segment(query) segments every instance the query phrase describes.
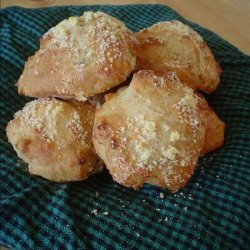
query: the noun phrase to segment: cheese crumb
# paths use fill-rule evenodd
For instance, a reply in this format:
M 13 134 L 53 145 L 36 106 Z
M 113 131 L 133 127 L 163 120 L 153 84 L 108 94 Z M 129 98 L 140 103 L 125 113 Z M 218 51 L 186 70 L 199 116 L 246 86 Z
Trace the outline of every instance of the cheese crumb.
M 174 147 L 173 146 L 169 145 L 167 149 L 163 150 L 163 151 L 162 153 L 164 157 L 166 157 L 171 160 L 174 160 L 176 155 L 179 151 Z
M 142 143 L 139 143 L 139 144 L 135 146 L 136 151 L 139 155 L 140 159 L 140 162 L 145 163 L 147 162 L 151 155 L 151 152 L 149 148 L 145 147 L 144 147 Z
M 97 209 L 93 209 L 93 211 L 91 213 L 95 215 L 99 214 L 98 213 L 98 210 Z
M 169 131 L 170 127 L 169 129 L 169 126 L 165 125 L 163 126 L 166 132 Z
M 142 134 L 145 138 L 146 139 L 152 139 L 156 137 L 156 126 L 155 122 L 149 121 L 144 121 L 144 128 L 142 130 Z
M 180 139 L 180 134 L 176 131 L 172 132 L 171 131 L 170 138 L 170 142 L 174 142 Z
M 82 101 L 83 102 L 87 100 L 87 98 L 85 97 L 83 92 L 82 91 L 78 93 L 77 93 L 75 98 L 77 99 L 75 100 Z

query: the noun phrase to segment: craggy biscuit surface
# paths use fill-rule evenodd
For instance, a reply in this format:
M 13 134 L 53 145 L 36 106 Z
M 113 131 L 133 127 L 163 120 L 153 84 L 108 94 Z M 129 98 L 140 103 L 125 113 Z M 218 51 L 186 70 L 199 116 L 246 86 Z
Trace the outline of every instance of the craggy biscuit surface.
M 40 48 L 35 54 L 28 59 L 23 73 L 17 83 L 19 94 L 36 97 L 45 97 L 52 96 L 64 98 L 72 98 L 83 101 L 88 97 L 106 91 L 106 90 L 123 82 L 136 67 L 136 58 L 134 48 L 136 44 L 136 40 L 133 35 L 122 22 L 113 17 L 101 12 L 85 12 L 83 16 L 70 18 L 61 22 L 57 25 L 49 30 L 40 40 Z
M 98 161 L 98 157 L 95 152 L 92 141 L 92 130 L 94 118 L 95 107 L 88 103 L 70 102 L 66 102 L 54 99 L 43 98 L 30 102 L 20 111 L 16 113 L 14 119 L 9 122 L 6 129 L 9 142 L 11 143 L 20 158 L 29 164 L 29 173 L 41 176 L 52 181 L 60 182 L 82 180 L 86 179 L 90 175 L 100 170 L 101 166 Z
M 96 111 L 93 133 L 93 140 L 96 151 L 105 163 L 114 180 L 123 185 L 128 187 L 139 188 L 145 183 L 149 183 L 167 188 L 172 192 L 177 191 L 185 185 L 192 175 L 196 166 L 198 158 L 204 146 L 205 130 L 201 98 L 190 88 L 181 83 L 174 72 L 166 72 L 140 71 L 134 75 L 130 86 L 119 90 L 116 94 L 110 94 L 106 96 L 106 102 Z
M 206 127 L 205 137 L 205 141 L 203 151 L 203 153 L 208 153 L 215 150 L 219 148 L 223 145 L 224 141 L 225 128 L 226 126 L 225 124 L 209 106 L 208 107 L 208 108 L 204 110 L 205 127 Z
M 200 35 L 198 34 L 186 25 L 178 21 L 159 22 L 148 28 L 142 30 L 135 34 L 140 45 L 137 52 L 137 65 L 138 69 L 163 70 L 175 71 L 179 79 L 187 84 L 194 89 L 198 89 L 208 93 L 214 92 L 219 83 L 221 70 L 212 53 Z

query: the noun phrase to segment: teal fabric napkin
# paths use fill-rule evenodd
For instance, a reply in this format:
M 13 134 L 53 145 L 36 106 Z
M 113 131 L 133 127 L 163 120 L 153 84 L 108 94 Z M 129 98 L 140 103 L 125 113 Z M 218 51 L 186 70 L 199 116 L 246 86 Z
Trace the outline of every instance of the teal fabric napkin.
M 160 5 L 130 5 L 126 6 L 111 6 L 57 7 L 37 9 L 27 9 L 15 7 L 1 9 L 0 50 L 1 69 L 0 91 L 0 244 L 15 249 L 249 249 L 250 245 L 250 199 L 250 80 L 250 57 L 245 55 L 236 48 L 215 34 L 195 24 L 188 22 L 170 8 Z M 176 19 L 186 23 L 203 36 L 215 55 L 223 70 L 220 86 L 216 92 L 206 97 L 209 103 L 227 124 L 225 144 L 222 148 L 201 158 L 196 172 L 187 186 L 175 195 L 171 194 L 167 191 L 147 184 L 139 192 L 125 188 L 114 182 L 107 171 L 95 175 L 83 182 L 56 184 L 28 173 L 26 164 L 19 159 L 6 138 L 5 129 L 7 123 L 16 111 L 22 108 L 29 98 L 18 95 L 15 85 L 23 69 L 25 60 L 38 49 L 39 39 L 47 30 L 69 16 L 81 15 L 88 10 L 101 10 L 122 20 L 131 30 L 136 31 L 161 21 Z

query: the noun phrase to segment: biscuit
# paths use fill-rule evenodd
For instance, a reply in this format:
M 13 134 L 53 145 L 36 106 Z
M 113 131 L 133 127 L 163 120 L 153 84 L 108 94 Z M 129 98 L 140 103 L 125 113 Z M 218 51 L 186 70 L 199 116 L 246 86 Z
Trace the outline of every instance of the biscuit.
M 86 12 L 81 17 L 72 17 L 61 22 L 44 34 L 40 40 L 40 49 L 32 56 L 28 60 L 25 66 L 24 71 L 17 83 L 18 90 L 18 94 L 35 97 L 46 97 L 50 96 L 59 97 L 64 99 L 73 98 L 83 102 L 89 97 L 107 90 L 123 82 L 136 67 L 136 56 L 135 52 L 136 40 L 132 32 L 120 21 L 113 17 L 101 12 Z
M 199 93 L 195 93 L 200 96 L 200 106 L 202 110 L 203 116 L 203 121 L 205 125 L 205 138 L 203 150 L 202 149 L 201 155 L 211 152 L 221 147 L 224 143 L 224 137 L 226 124 L 222 121 L 214 111 L 209 105 L 204 97 L 204 96 Z
M 99 159 L 94 150 L 92 139 L 92 130 L 94 118 L 95 107 L 87 102 L 82 103 L 76 102 L 65 102 L 60 100 L 45 98 L 41 98 L 26 104 L 24 108 L 16 113 L 14 119 L 9 122 L 6 129 L 8 139 L 21 159 L 28 163 L 29 173 L 41 176 L 49 180 L 57 182 L 61 182 L 82 180 L 86 179 L 90 175 L 101 170 L 102 166 L 99 162 Z
M 205 132 L 205 125 L 203 117 L 203 110 L 201 97 L 195 94 L 193 90 L 187 86 L 182 84 L 174 72 L 166 72 L 140 71 L 135 74 L 129 87 L 124 87 L 114 94 L 110 94 L 106 95 L 106 101 L 96 112 L 93 131 L 93 141 L 97 153 L 104 161 L 110 173 L 115 181 L 127 187 L 139 188 L 145 183 L 150 183 L 164 188 L 168 188 L 171 192 L 176 192 L 186 184 L 191 177 L 196 167 L 199 156 L 204 146 Z
M 189 27 L 178 21 L 159 22 L 148 28 L 142 30 L 136 33 L 136 37 L 140 45 L 139 46 L 137 52 L 137 66 L 139 70 L 143 69 L 156 70 L 164 70 L 175 71 L 179 79 L 194 89 L 202 90 L 207 93 L 215 91 L 219 83 L 221 70 L 219 65 L 216 61 L 211 51 L 202 38 L 202 37 Z
M 207 110 L 206 108 L 204 112 L 205 125 L 206 129 L 205 136 L 205 141 L 203 150 L 203 154 L 211 152 L 219 148 L 223 145 L 224 141 L 225 128 L 226 126 L 225 124 L 209 106 Z

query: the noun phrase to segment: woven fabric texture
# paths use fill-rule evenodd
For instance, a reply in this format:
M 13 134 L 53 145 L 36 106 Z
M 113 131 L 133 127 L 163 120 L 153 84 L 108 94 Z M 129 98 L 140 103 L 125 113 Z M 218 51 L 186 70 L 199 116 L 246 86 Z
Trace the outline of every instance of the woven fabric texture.
M 213 33 L 195 24 L 188 22 L 170 8 L 160 5 L 130 5 L 126 6 L 73 6 L 36 9 L 28 9 L 13 7 L 1 10 L 0 85 L 0 239 L 0 245 L 16 249 L 212 249 L 250 249 L 250 223 L 250 117 L 250 57 L 245 55 L 236 48 Z M 16 111 L 20 109 L 31 99 L 18 95 L 15 84 L 23 69 L 25 60 L 38 49 L 39 39 L 48 29 L 69 16 L 81 15 L 86 10 L 101 10 L 124 21 L 131 30 L 136 31 L 149 26 L 157 22 L 176 19 L 186 23 L 203 36 L 215 55 L 223 70 L 220 86 L 216 92 L 206 97 L 209 103 L 227 124 L 225 144 L 222 148 L 200 159 L 198 168 L 188 185 L 181 191 L 174 195 L 165 190 L 146 184 L 141 190 L 137 191 L 125 188 L 114 182 L 106 170 L 82 182 L 63 184 L 55 184 L 36 176 L 31 176 L 27 170 L 27 164 L 19 160 L 11 145 L 7 141 L 5 130 L 6 125 Z M 94 209 L 98 209 L 96 215 L 92 213 Z

